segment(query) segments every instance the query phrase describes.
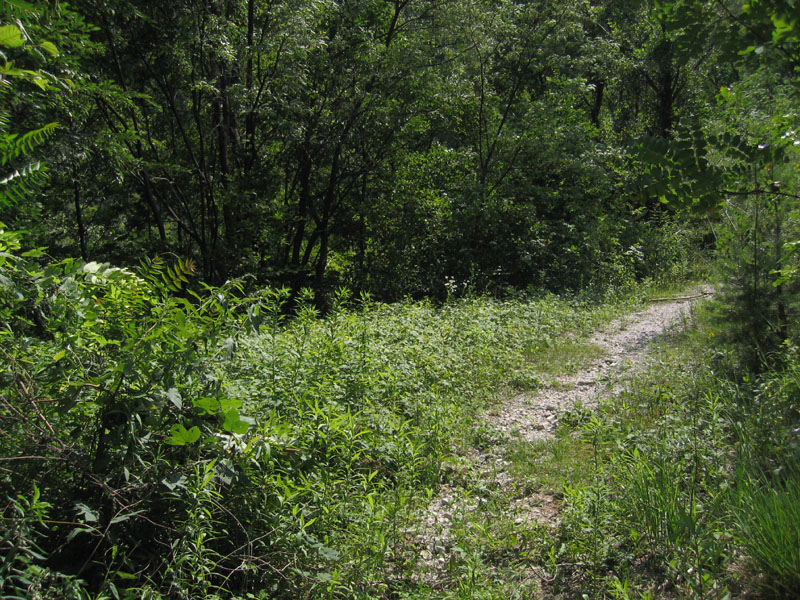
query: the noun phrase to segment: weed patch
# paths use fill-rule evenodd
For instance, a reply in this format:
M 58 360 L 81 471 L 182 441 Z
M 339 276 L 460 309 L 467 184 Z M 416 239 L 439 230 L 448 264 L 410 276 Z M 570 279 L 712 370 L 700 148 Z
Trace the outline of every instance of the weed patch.
M 593 468 L 593 451 L 591 445 L 563 430 L 553 439 L 545 439 L 532 442 L 520 441 L 509 442 L 505 457 L 510 462 L 512 475 L 527 488 L 533 491 L 541 491 L 553 494 L 563 494 L 564 488 L 590 479 Z

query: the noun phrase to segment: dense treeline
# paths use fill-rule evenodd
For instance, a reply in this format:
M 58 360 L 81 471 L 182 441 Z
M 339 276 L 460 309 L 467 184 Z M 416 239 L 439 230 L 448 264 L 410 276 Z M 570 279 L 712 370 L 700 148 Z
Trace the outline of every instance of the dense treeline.
M 260 283 L 328 291 L 342 284 L 387 299 L 445 294 L 445 280 L 477 290 L 529 286 L 577 290 L 628 268 L 648 276 L 646 264 L 658 261 L 664 225 L 658 201 L 633 194 L 628 142 L 643 133 L 669 138 L 680 121 L 698 110 L 703 97 L 731 81 L 731 73 L 710 59 L 682 66 L 654 10 L 639 2 L 590 2 L 426 1 L 266 2 L 228 0 L 216 2 L 75 2 L 68 6 L 44 6 L 26 27 L 32 39 L 54 39 L 62 53 L 45 61 L 23 58 L 70 82 L 70 92 L 17 95 L 12 111 L 14 122 L 28 130 L 56 120 L 61 127 L 46 151 L 51 177 L 40 201 L 3 209 L 2 219 L 10 226 L 31 231 L 31 242 L 48 246 L 51 254 L 131 265 L 163 251 L 195 259 L 204 280 L 215 283 L 246 274 Z
M 0 592 L 4 597 L 79 598 L 380 598 L 471 597 L 469 588 L 429 589 L 411 573 L 402 521 L 434 492 L 454 443 L 475 428 L 474 415 L 505 389 L 532 389 L 541 382 L 536 361 L 575 342 L 564 331 L 586 332 L 633 290 L 636 278 L 682 283 L 699 248 L 716 245 L 724 277 L 726 356 L 716 362 L 744 393 L 708 396 L 717 439 L 738 435 L 730 464 L 755 503 L 776 496 L 789 513 L 796 484 L 797 203 L 800 41 L 792 1 L 730 2 L 378 0 L 152 2 L 83 0 L 68 4 L 6 0 L 0 13 L 0 503 Z M 698 579 L 699 590 L 726 592 L 737 532 L 727 528 L 704 535 L 702 514 L 730 517 L 723 502 L 704 513 L 701 504 L 733 483 L 720 468 L 709 482 L 682 477 L 689 463 L 700 474 L 700 419 L 678 437 L 695 445 L 673 472 L 692 509 L 677 538 L 664 541 L 656 525 L 642 554 L 637 529 L 609 527 L 609 557 L 633 568 L 638 560 L 671 561 L 692 545 L 692 561 L 660 568 L 671 577 L 714 570 L 714 584 Z M 600 571 L 598 505 L 589 505 L 549 558 Z M 777 591 L 794 588 L 796 565 L 769 574 L 770 558 L 750 556 L 756 576 Z M 684 414 L 683 393 L 702 393 L 690 374 L 663 405 L 665 423 L 706 413 Z M 774 427 L 780 438 L 754 441 L 733 419 L 738 414 L 763 436 Z M 604 447 L 597 426 L 593 443 L 598 491 Z M 604 425 L 620 443 L 634 438 L 614 419 Z M 594 305 L 547 293 L 585 291 Z M 641 473 L 667 473 L 651 469 L 643 436 Z M 659 460 L 672 460 L 670 444 L 656 447 Z M 569 545 L 590 530 L 593 544 Z M 373 302 L 408 298 L 425 300 L 392 305 Z M 744 519 L 755 533 L 770 527 Z

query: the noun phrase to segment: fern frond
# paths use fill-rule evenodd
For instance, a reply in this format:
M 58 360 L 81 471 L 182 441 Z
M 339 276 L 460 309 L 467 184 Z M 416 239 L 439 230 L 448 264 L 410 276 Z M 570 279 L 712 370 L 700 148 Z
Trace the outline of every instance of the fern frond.
M 182 290 L 185 283 L 189 283 L 188 275 L 194 274 L 194 265 L 192 259 L 180 259 L 174 264 L 168 267 L 161 276 L 164 283 L 169 290 L 173 292 L 178 292 Z
M 167 265 L 165 260 L 162 256 L 157 256 L 152 259 L 148 257 L 141 261 L 141 267 L 139 271 L 139 275 L 148 281 L 161 291 L 179 292 L 184 288 L 184 284 L 189 282 L 189 276 L 194 274 L 195 270 L 195 266 L 193 262 L 190 258 L 178 259 L 173 265 Z
M 22 200 L 32 192 L 33 188 L 43 185 L 46 180 L 46 168 L 38 161 L 26 165 L 0 180 L 0 204 L 8 206 L 16 203 Z
M 51 137 L 59 126 L 57 122 L 52 122 L 38 129 L 27 132 L 21 135 L 17 134 L 6 134 L 0 137 L 0 165 L 4 165 L 22 155 L 31 151 L 37 146 L 45 142 L 47 138 Z
M 22 13 L 28 15 L 37 15 L 38 11 L 34 5 L 28 2 L 21 0 L 3 0 L 3 14 L 17 14 Z
M 137 271 L 138 275 L 150 283 L 157 283 L 160 279 L 160 275 L 163 271 L 165 262 L 162 256 L 157 255 L 154 257 L 145 257 L 140 260 L 140 265 Z

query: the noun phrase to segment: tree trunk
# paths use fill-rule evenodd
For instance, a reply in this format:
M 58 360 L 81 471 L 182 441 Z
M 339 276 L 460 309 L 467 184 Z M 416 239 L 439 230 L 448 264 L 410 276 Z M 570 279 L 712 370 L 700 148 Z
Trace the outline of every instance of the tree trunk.
M 78 174 L 77 167 L 73 165 L 73 181 L 74 203 L 76 214 L 76 222 L 78 230 L 79 243 L 81 256 L 84 261 L 88 261 L 88 254 L 87 249 L 85 228 L 83 218 Z

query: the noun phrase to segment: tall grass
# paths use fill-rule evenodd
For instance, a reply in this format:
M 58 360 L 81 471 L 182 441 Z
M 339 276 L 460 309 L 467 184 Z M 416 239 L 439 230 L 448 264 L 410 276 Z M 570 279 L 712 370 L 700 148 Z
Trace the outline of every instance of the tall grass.
M 754 581 L 756 586 L 765 588 L 774 593 L 788 597 L 800 590 L 800 470 L 794 465 L 787 471 L 775 474 L 740 472 L 737 478 L 737 487 L 740 492 L 738 506 L 734 510 L 742 543 L 752 564 L 762 575 Z

